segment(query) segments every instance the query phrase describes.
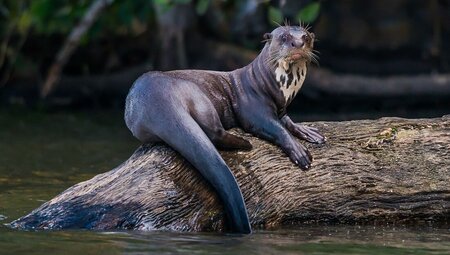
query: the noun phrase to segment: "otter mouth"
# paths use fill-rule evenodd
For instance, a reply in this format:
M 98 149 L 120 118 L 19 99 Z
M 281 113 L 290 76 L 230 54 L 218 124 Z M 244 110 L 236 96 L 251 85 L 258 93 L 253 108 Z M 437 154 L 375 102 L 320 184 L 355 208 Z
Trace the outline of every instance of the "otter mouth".
M 296 62 L 303 61 L 310 61 L 309 55 L 304 52 L 294 52 L 290 54 L 285 58 L 285 61 L 291 64 Z
M 292 51 L 292 52 L 287 55 L 287 56 L 279 58 L 278 62 L 277 60 L 279 66 L 286 70 L 288 70 L 291 66 L 301 62 L 305 62 L 308 63 L 312 61 L 314 61 L 314 59 L 308 51 Z

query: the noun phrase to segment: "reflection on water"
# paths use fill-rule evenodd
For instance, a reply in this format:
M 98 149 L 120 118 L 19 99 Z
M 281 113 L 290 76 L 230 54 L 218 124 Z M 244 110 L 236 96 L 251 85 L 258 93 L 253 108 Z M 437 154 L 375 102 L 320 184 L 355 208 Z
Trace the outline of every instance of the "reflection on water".
M 0 254 L 247 254 L 437 254 L 450 254 L 450 226 L 419 227 L 327 226 L 306 226 L 275 231 L 259 231 L 249 236 L 238 236 L 200 233 L 134 232 L 56 231 L 16 231 L 0 225 Z M 96 174 L 110 170 L 130 156 L 138 144 L 131 136 L 123 124 L 121 113 L 116 112 L 102 113 L 73 113 L 63 112 L 48 114 L 20 111 L 8 112 L 0 110 L 0 224 L 7 223 L 25 214 L 73 184 L 90 178 Z
M 25 214 L 70 186 L 81 181 L 88 179 L 97 174 L 111 169 L 119 164 L 132 154 L 138 145 L 137 141 L 131 136 L 126 128 L 120 112 L 80 112 L 76 113 L 68 112 L 60 112 L 48 114 L 37 112 L 29 112 L 22 110 L 0 110 L 0 214 L 5 216 L 12 220 Z

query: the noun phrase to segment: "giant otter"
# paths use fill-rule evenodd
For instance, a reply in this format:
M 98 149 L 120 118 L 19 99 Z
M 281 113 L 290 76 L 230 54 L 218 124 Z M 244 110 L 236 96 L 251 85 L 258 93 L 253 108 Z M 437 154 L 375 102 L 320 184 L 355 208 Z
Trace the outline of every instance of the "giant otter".
M 313 58 L 314 34 L 300 26 L 281 26 L 264 36 L 266 41 L 263 49 L 253 62 L 242 68 L 229 72 L 223 72 L 199 70 L 182 70 L 163 72 L 149 72 L 144 74 L 135 81 L 126 99 L 125 121 L 134 136 L 144 143 L 158 142 L 163 141 L 173 148 L 189 161 L 215 189 L 223 204 L 231 232 L 250 233 L 251 229 L 244 201 L 239 187 L 230 170 L 215 148 L 251 150 L 251 145 L 247 140 L 227 132 L 229 128 L 238 127 L 252 134 L 280 146 L 293 162 L 303 169 L 309 169 L 312 157 L 305 147 L 294 138 L 295 136 L 313 143 L 322 143 L 326 140 L 316 129 L 294 123 L 286 114 L 286 109 L 300 89 L 304 81 L 308 65 Z

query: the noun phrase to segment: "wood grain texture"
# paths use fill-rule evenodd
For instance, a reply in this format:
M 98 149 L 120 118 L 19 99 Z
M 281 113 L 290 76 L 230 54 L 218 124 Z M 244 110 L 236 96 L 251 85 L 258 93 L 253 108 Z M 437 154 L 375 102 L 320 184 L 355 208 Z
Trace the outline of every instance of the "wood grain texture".
M 255 148 L 248 152 L 238 151 L 222 152 L 223 157 L 232 170 L 240 185 L 245 199 L 252 225 L 257 228 L 276 228 L 280 226 L 316 222 L 361 223 L 402 223 L 422 221 L 448 221 L 450 217 L 450 116 L 445 116 L 441 118 L 412 120 L 396 118 L 340 122 L 317 122 L 309 124 L 320 129 L 328 138 L 327 144 L 321 147 L 307 144 L 314 157 L 313 167 L 307 172 L 302 171 L 289 161 L 283 152 L 275 146 L 237 130 L 232 131 L 248 138 Z M 187 162 L 171 149 L 163 145 L 143 145 L 125 162 L 116 168 L 70 188 L 27 215 L 11 223 L 12 227 L 27 229 L 60 229 L 64 228 L 166 230 L 197 231 L 223 231 L 225 225 L 221 205 L 211 188 Z

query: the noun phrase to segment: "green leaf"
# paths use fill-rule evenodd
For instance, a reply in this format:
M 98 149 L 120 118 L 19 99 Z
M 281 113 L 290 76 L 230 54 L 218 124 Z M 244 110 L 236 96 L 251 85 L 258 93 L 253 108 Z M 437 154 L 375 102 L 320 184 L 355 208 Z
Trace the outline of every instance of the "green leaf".
M 196 5 L 196 11 L 198 15 L 202 15 L 207 11 L 210 1 L 208 0 L 199 0 Z
M 27 32 L 31 25 L 32 21 L 32 17 L 29 11 L 23 11 L 18 20 L 17 26 L 19 33 L 24 34 Z
M 278 9 L 272 6 L 270 6 L 268 12 L 268 16 L 269 22 L 276 22 L 281 24 L 283 20 L 283 16 L 282 12 Z
M 47 1 L 41 0 L 39 1 L 34 1 L 31 3 L 30 10 L 31 14 L 33 18 L 33 23 L 38 23 L 39 26 L 44 26 L 45 23 L 53 17 L 54 7 L 54 5 L 52 5 L 51 1 Z
M 297 15 L 297 19 L 301 21 L 302 22 L 311 23 L 314 21 L 315 21 L 319 14 L 320 10 L 320 3 L 318 2 L 314 2 L 307 5 L 303 8 L 300 11 Z

